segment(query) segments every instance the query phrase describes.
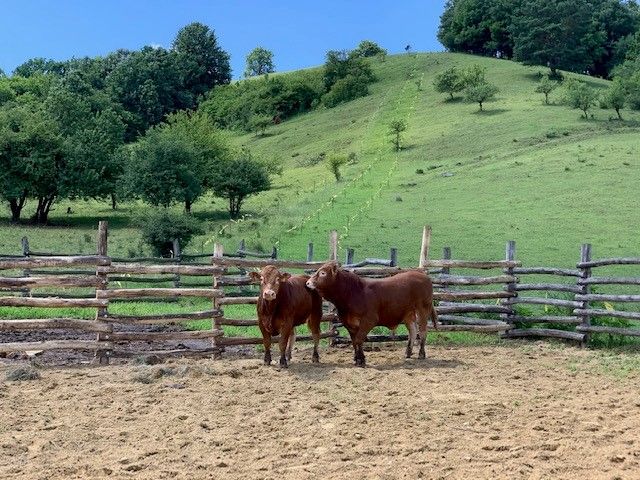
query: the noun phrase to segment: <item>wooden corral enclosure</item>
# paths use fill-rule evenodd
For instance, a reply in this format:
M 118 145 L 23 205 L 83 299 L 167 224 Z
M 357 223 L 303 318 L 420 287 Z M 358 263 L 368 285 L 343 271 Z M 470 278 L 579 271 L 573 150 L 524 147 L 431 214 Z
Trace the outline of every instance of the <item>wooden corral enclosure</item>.
M 260 344 L 262 339 L 254 334 L 238 336 L 225 335 L 225 327 L 256 327 L 258 320 L 230 318 L 224 314 L 224 305 L 255 304 L 257 292 L 246 270 L 270 264 L 292 271 L 313 271 L 325 262 L 314 260 L 311 244 L 305 261 L 277 260 L 277 251 L 267 254 L 251 254 L 242 246 L 233 255 L 225 255 L 220 244 L 216 244 L 212 255 L 181 255 L 176 244 L 177 257 L 172 259 L 149 258 L 123 259 L 108 256 L 107 222 L 99 222 L 96 256 L 53 255 L 31 252 L 25 241 L 23 256 L 0 256 L 0 307 L 95 308 L 95 318 L 12 318 L 0 320 L 0 354 L 54 350 L 90 350 L 100 363 L 108 363 L 110 357 L 125 357 L 152 353 L 158 355 L 201 355 L 220 354 L 226 346 Z M 426 270 L 433 279 L 441 332 L 467 331 L 501 335 L 506 338 L 529 337 L 556 337 L 585 344 L 590 333 L 640 336 L 640 329 L 592 325 L 592 318 L 607 317 L 640 321 L 640 312 L 612 308 L 611 303 L 640 303 L 640 295 L 592 292 L 593 285 L 640 285 L 640 277 L 607 277 L 593 275 L 598 268 L 611 265 L 640 265 L 640 258 L 591 259 L 591 245 L 583 245 L 580 260 L 574 269 L 547 267 L 525 267 L 516 259 L 514 242 L 507 242 L 504 260 L 478 261 L 451 259 L 451 248 L 445 248 L 441 259 L 429 259 L 430 229 L 425 226 L 417 268 Z M 109 308 L 114 302 L 139 301 L 174 302 L 184 296 L 210 300 L 210 308 L 191 312 L 136 315 L 115 313 Z M 389 259 L 369 259 L 354 264 L 353 250 L 348 249 L 344 267 L 366 277 L 389 276 L 404 270 L 396 265 L 397 253 L 392 249 Z M 9 332 L 42 333 L 56 330 L 89 333 L 94 336 L 81 340 L 40 338 L 36 341 L 6 341 L 2 335 Z M 330 338 L 330 345 L 350 342 L 327 303 L 322 338 Z M 186 330 L 183 322 L 210 319 L 212 328 L 205 330 Z M 370 335 L 369 342 L 405 340 L 406 335 Z M 337 234 L 331 232 L 329 259 L 337 260 Z M 524 305 L 553 310 L 523 315 L 519 308 Z M 175 328 L 165 331 L 151 331 L 143 327 L 171 323 Z M 134 348 L 140 342 L 154 345 L 141 351 Z M 162 282 L 173 287 L 147 287 Z M 194 340 L 201 340 L 196 349 L 188 343 Z M 565 298 L 549 297 L 559 291 Z M 554 282 L 539 282 L 550 275 Z M 143 283 L 145 288 L 124 287 Z M 562 330 L 558 325 L 574 327 Z M 48 293 L 38 293 L 42 289 L 49 289 Z M 302 342 L 310 337 L 297 337 Z M 604 301 L 607 308 L 598 308 Z M 550 328 L 539 327 L 550 323 Z

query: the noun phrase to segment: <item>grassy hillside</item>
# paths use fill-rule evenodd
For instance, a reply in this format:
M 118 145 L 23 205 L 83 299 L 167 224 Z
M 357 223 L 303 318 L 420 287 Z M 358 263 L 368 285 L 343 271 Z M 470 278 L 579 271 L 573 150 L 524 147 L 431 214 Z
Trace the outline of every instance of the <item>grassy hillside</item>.
M 595 256 L 638 254 L 637 227 L 640 217 L 636 201 L 640 176 L 639 113 L 624 111 L 625 122 L 609 121 L 612 111 L 594 110 L 595 119 L 582 120 L 578 111 L 559 105 L 560 90 L 551 95 L 556 105 L 544 105 L 542 95 L 534 92 L 539 68 L 524 67 L 514 62 L 455 54 L 439 53 L 395 56 L 373 66 L 379 81 L 372 85 L 370 95 L 335 108 L 308 113 L 270 128 L 266 136 L 234 136 L 234 141 L 248 146 L 258 155 L 283 159 L 285 174 L 275 179 L 274 190 L 247 200 L 244 219 L 236 223 L 225 220 L 225 201 L 206 199 L 195 204 L 195 214 L 207 222 L 208 234 L 195 240 L 189 250 L 211 252 L 213 241 L 223 241 L 227 250 L 234 250 L 241 238 L 246 238 L 248 247 L 268 250 L 275 243 L 284 258 L 303 257 L 308 241 L 315 241 L 318 258 L 326 256 L 328 230 L 339 229 L 341 253 L 347 247 L 356 248 L 356 256 L 385 256 L 391 246 L 398 247 L 401 264 L 416 264 L 422 226 L 430 223 L 434 227 L 433 252 L 449 244 L 457 258 L 501 258 L 505 240 L 514 239 L 518 242 L 518 257 L 529 264 L 548 263 L 568 265 L 577 261 L 581 242 L 593 242 Z M 19 253 L 20 237 L 29 235 L 33 250 L 93 251 L 93 232 L 99 218 L 111 221 L 110 252 L 122 255 L 133 254 L 141 248 L 133 216 L 145 213 L 142 204 L 127 204 L 114 214 L 105 203 L 89 202 L 60 202 L 51 220 L 66 226 L 42 228 L 12 227 L 3 219 L 0 235 L 0 252 Z M 477 113 L 477 105 L 448 100 L 434 91 L 432 84 L 435 74 L 453 65 L 464 67 L 475 62 L 487 67 L 487 78 L 501 89 L 496 100 L 485 105 L 486 112 Z M 358 161 L 344 168 L 344 180 L 336 183 L 324 162 L 309 166 L 321 153 L 327 154 L 355 152 Z M 403 150 L 396 154 L 389 143 L 388 125 L 392 119 L 405 119 L 408 124 Z M 606 81 L 586 79 L 596 86 L 607 87 Z M 68 204 L 76 213 L 65 215 Z

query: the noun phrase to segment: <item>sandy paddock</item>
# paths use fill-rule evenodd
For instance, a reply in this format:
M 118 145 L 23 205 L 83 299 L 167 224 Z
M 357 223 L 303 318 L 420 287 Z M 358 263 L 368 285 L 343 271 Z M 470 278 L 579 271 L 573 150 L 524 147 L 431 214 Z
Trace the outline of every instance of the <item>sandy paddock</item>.
M 259 357 L 175 361 L 155 366 L 115 365 L 104 367 L 43 367 L 40 380 L 0 383 L 0 479 L 40 478 L 232 479 L 481 478 L 573 478 L 640 479 L 640 375 L 633 369 L 625 374 L 619 367 L 638 359 L 539 343 L 517 343 L 504 346 L 476 347 L 430 347 L 428 361 L 404 360 L 400 344 L 367 354 L 369 365 L 366 369 L 353 368 L 349 349 L 324 350 L 320 366 L 311 364 L 309 350 L 299 351 L 288 372 L 262 366 Z M 0 379 L 11 365 L 0 365 Z

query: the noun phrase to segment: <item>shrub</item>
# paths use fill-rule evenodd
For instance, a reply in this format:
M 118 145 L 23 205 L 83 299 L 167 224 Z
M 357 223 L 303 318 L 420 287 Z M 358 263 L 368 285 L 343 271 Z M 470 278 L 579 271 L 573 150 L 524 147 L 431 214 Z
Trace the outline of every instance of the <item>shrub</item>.
M 173 243 L 174 239 L 178 239 L 182 250 L 187 246 L 194 236 L 205 233 L 203 229 L 193 217 L 187 215 L 170 212 L 169 210 L 164 209 L 162 210 L 153 212 L 145 216 L 140 225 L 143 240 L 151 247 L 154 254 L 164 257 L 170 257 L 173 250 Z
M 549 105 L 549 94 L 558 87 L 558 83 L 552 80 L 548 76 L 544 76 L 535 90 L 536 93 L 543 93 L 545 96 L 545 104 Z
M 482 82 L 469 85 L 466 89 L 465 92 L 466 99 L 471 102 L 479 103 L 479 110 L 483 111 L 483 103 L 495 97 L 496 93 L 498 93 L 498 88 L 494 85 L 483 80 Z
M 347 76 L 336 81 L 329 92 L 322 97 L 322 101 L 327 107 L 332 108 L 339 104 L 364 96 L 369 94 L 368 85 L 370 82 L 366 77 L 362 76 L 347 75 Z
M 566 101 L 569 106 L 579 109 L 583 112 L 585 120 L 589 118 L 588 113 L 591 108 L 597 104 L 599 96 L 599 92 L 594 88 L 582 82 L 576 81 L 572 81 L 567 87 Z
M 447 93 L 450 95 L 450 99 L 453 100 L 454 94 L 462 91 L 465 87 L 463 76 L 461 72 L 454 66 L 435 76 L 434 86 L 437 92 L 442 93 Z
M 390 131 L 389 129 L 389 134 L 392 135 L 391 143 L 393 144 L 396 151 L 399 151 L 401 148 L 401 136 L 402 132 L 406 131 L 407 127 L 406 121 L 399 119 L 397 119 L 392 121 L 389 125 Z
M 340 168 L 348 162 L 348 156 L 340 154 L 341 155 L 336 154 L 329 156 L 328 163 L 328 167 L 338 182 L 342 179 Z
M 361 57 L 378 57 L 387 55 L 387 51 L 374 42 L 369 40 L 364 40 L 360 42 L 357 48 L 353 50 L 349 55 L 356 58 Z

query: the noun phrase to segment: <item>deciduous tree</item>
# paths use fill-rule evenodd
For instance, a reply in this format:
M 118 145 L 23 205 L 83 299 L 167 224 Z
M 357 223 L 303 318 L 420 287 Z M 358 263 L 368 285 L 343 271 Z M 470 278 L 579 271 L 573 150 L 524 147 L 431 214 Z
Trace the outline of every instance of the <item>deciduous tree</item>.
M 262 75 L 274 72 L 275 68 L 273 61 L 273 53 L 270 51 L 261 47 L 256 47 L 246 56 L 246 66 L 244 74 L 245 77 L 249 77 Z

